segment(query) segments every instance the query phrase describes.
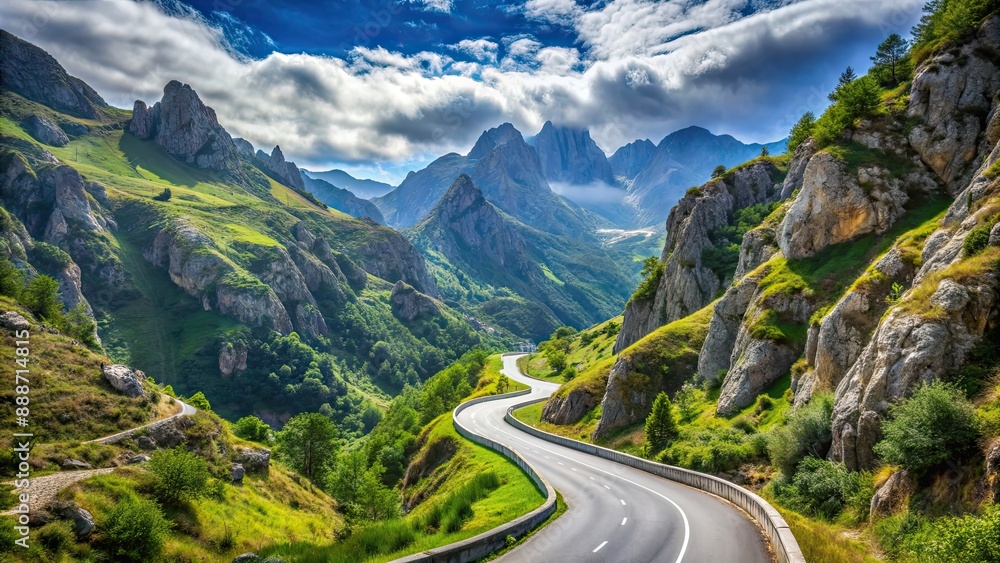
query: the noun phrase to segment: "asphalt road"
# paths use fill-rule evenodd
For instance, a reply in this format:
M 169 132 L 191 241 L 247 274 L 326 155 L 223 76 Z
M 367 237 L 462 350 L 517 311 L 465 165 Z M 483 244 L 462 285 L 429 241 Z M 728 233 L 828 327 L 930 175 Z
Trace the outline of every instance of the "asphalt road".
M 562 494 L 568 505 L 566 513 L 499 560 L 506 562 L 580 563 L 585 562 L 709 562 L 716 563 L 773 561 L 762 531 L 744 512 L 714 496 L 617 463 L 550 443 L 520 431 L 505 422 L 504 415 L 508 407 L 535 398 L 548 397 L 559 385 L 529 378 L 520 373 L 516 365 L 516 356 L 504 356 L 504 371 L 509 377 L 532 387 L 531 395 L 483 403 L 467 408 L 458 415 L 464 426 L 516 450 Z

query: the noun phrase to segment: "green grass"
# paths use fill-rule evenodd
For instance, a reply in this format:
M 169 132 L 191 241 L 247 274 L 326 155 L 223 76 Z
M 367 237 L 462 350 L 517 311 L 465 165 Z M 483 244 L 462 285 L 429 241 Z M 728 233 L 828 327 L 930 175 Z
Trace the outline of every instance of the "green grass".
M 225 485 L 221 497 L 205 497 L 174 507 L 166 507 L 164 512 L 173 525 L 162 555 L 163 561 L 196 561 L 229 560 L 242 553 L 258 550 L 270 543 L 287 540 L 317 542 L 333 541 L 344 523 L 335 510 L 335 502 L 308 482 L 295 477 L 284 469 L 272 464 L 269 476 L 263 479 L 251 474 L 246 477 L 242 486 Z M 131 467 L 85 480 L 60 493 L 60 498 L 70 500 L 91 511 L 100 522 L 102 515 L 124 498 L 146 496 L 151 486 L 151 474 L 144 469 Z
M 539 266 L 540 266 L 545 277 L 559 286 L 564 286 L 566 282 L 564 282 L 557 277 L 546 264 L 540 262 Z
M 297 562 L 366 562 L 387 561 L 478 535 L 533 510 L 542 504 L 544 497 L 527 475 L 500 454 L 460 437 L 453 425 L 449 412 L 431 422 L 424 433 L 425 443 L 429 444 L 441 439 L 451 439 L 460 445 L 456 454 L 429 477 L 414 487 L 430 486 L 435 474 L 447 475 L 447 479 L 401 521 L 373 528 L 379 541 L 392 546 L 392 538 L 405 545 L 394 550 L 366 549 L 366 542 L 349 539 L 345 542 L 321 545 L 298 542 L 284 542 L 262 550 L 260 554 L 288 557 Z M 457 529 L 449 531 L 443 526 L 435 530 L 427 524 L 440 520 L 435 515 L 446 515 L 449 511 L 467 504 L 468 508 Z M 483 475 L 494 475 L 487 479 L 492 483 L 499 483 L 495 488 L 482 483 Z

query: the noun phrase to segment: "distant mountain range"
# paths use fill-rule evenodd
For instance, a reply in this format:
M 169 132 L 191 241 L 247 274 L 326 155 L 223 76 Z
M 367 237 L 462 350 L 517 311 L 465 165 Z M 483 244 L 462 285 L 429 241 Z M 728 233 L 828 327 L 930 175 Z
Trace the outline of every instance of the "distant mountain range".
M 588 223 L 623 228 L 657 227 L 664 222 L 670 209 L 690 187 L 705 183 L 717 165 L 733 166 L 758 156 L 765 147 L 772 154 L 784 153 L 786 145 L 784 140 L 767 144 L 746 144 L 728 135 L 716 135 L 701 127 L 690 127 L 667 135 L 657 146 L 647 139 L 634 141 L 620 148 L 609 158 L 584 129 L 560 126 L 547 121 L 537 135 L 527 139 L 509 122 L 484 132 L 467 155 L 451 153 L 438 158 L 422 170 L 410 172 L 398 188 L 373 199 L 390 225 L 399 228 L 411 227 L 424 218 L 459 174 L 468 174 L 491 203 L 543 230 L 551 230 L 557 226 L 535 224 L 518 212 L 507 208 L 504 202 L 497 200 L 500 178 L 489 176 L 499 166 L 506 170 L 506 181 L 539 199 L 527 208 L 535 208 L 538 221 L 546 221 L 543 211 L 577 222 L 565 213 L 565 207 L 586 209 L 590 214 L 571 213 Z M 330 182 L 345 188 L 348 181 Z M 512 141 L 500 154 L 494 151 Z
M 333 169 L 326 171 L 318 171 L 302 170 L 304 174 L 312 178 L 325 181 L 334 186 L 351 191 L 354 195 L 362 199 L 370 199 L 384 195 L 396 188 L 388 183 L 367 179 L 359 179 L 344 171 L 339 169 Z

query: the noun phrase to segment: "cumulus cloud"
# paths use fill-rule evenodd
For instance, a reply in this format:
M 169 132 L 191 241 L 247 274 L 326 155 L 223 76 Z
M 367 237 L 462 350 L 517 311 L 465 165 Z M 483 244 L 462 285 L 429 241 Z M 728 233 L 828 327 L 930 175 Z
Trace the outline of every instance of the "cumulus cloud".
M 572 25 L 583 12 L 582 8 L 576 4 L 575 0 L 528 0 L 524 6 L 525 15 L 529 18 L 555 24 Z
M 607 151 L 637 138 L 659 138 L 669 132 L 694 123 L 750 141 L 779 139 L 803 111 L 820 109 L 843 63 L 861 66 L 900 9 L 895 3 L 860 0 L 804 0 L 749 17 L 736 17 L 745 0 L 709 0 L 697 6 L 677 1 L 614 0 L 590 10 L 562 10 L 572 2 L 534 2 L 533 6 L 570 17 L 579 39 L 578 48 L 547 46 L 531 36 L 505 37 L 497 43 L 484 39 L 463 41 L 450 47 L 479 61 L 456 61 L 442 53 L 403 54 L 374 45 L 355 48 L 347 58 L 275 53 L 257 61 L 234 54 L 219 29 L 193 19 L 172 17 L 146 3 L 89 1 L 60 3 L 7 0 L 0 5 L 0 19 L 8 30 L 48 50 L 73 74 L 84 79 L 113 104 L 128 108 L 136 98 L 152 103 L 161 97 L 163 86 L 173 78 L 192 85 L 230 131 L 266 148 L 280 143 L 287 157 L 314 168 L 333 162 L 405 161 L 455 151 L 465 153 L 483 130 L 509 120 L 529 136 L 546 120 L 590 128 L 593 136 Z M 842 54 L 835 69 L 824 66 L 833 51 Z M 905 29 L 911 22 L 906 20 L 891 30 Z
M 462 40 L 455 44 L 448 45 L 449 48 L 455 51 L 466 54 L 482 62 L 492 63 L 496 63 L 499 45 L 488 38 L 482 38 L 473 40 L 467 39 Z

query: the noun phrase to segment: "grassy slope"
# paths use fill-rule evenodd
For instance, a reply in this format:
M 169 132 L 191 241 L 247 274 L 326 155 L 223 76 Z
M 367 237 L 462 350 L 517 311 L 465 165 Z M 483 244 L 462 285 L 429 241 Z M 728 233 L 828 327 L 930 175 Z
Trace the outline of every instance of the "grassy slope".
M 457 452 L 429 476 L 411 486 L 407 494 L 411 496 L 423 489 L 429 492 L 425 498 L 399 522 L 391 522 L 375 526 L 372 531 L 387 537 L 399 526 L 418 530 L 413 541 L 393 552 L 370 555 L 359 552 L 356 545 L 350 543 L 318 544 L 314 542 L 283 542 L 260 553 L 288 557 L 303 562 L 368 561 L 388 561 L 411 553 L 415 553 L 461 540 L 489 530 L 533 510 L 542 504 L 544 496 L 525 473 L 497 452 L 465 439 L 457 434 L 449 411 L 427 424 L 421 434 L 422 449 L 411 458 L 417 459 L 432 444 L 441 440 L 451 440 L 458 444 Z M 425 520 L 434 509 L 445 504 L 476 476 L 491 472 L 500 478 L 501 485 L 471 505 L 473 515 L 464 522 L 459 530 L 449 533 L 443 530 L 421 530 L 419 523 Z M 476 390 L 465 399 L 494 394 L 502 363 L 499 355 L 489 357 Z M 512 381 L 510 391 L 526 387 Z

